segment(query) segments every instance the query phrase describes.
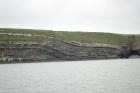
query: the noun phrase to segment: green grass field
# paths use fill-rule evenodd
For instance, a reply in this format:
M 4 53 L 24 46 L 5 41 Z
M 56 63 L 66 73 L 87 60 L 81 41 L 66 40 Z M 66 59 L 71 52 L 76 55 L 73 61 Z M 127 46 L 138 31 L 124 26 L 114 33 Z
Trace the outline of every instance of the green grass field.
M 128 41 L 128 37 L 132 35 L 117 34 L 107 33 L 90 32 L 72 32 L 60 31 L 44 30 L 39 30 L 35 29 L 37 30 L 31 29 L 21 29 L 5 28 L 0 28 L 0 43 L 10 43 L 19 42 L 23 43 L 22 42 L 26 43 L 35 42 L 44 43 L 42 42 L 47 42 L 49 37 L 52 37 L 60 39 L 66 41 L 75 41 L 85 43 L 95 43 L 112 44 L 117 45 L 125 42 Z M 140 40 L 140 35 L 136 35 L 136 38 L 139 42 Z M 14 35 L 11 35 L 12 34 Z

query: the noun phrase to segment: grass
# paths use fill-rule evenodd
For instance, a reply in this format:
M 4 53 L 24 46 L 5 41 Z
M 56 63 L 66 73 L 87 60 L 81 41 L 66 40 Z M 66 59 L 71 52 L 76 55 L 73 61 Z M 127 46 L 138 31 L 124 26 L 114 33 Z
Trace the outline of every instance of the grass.
M 4 34 L 0 34 L 0 42 L 4 43 L 15 42 L 24 42 L 28 43 L 33 42 L 41 42 L 39 43 L 47 42 L 49 37 L 52 37 L 60 39 L 66 41 L 75 41 L 85 43 L 97 43 L 112 44 L 117 45 L 125 42 L 128 41 L 128 37 L 132 35 L 115 34 L 109 33 L 87 32 L 72 32 L 60 31 L 44 30 L 25 29 L 21 29 L 5 28 L 0 28 L 0 33 L 10 33 L 17 34 L 15 33 L 22 34 L 29 34 L 33 36 L 19 35 L 12 35 Z M 136 39 L 140 41 L 140 35 L 136 35 Z

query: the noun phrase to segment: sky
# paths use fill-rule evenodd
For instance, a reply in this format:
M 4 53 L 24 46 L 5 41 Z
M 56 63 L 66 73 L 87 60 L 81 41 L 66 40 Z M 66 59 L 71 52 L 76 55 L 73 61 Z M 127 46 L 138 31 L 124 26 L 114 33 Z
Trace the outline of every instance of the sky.
M 9 28 L 9 27 L 16 28 L 24 28 L 45 29 L 50 30 L 65 31 L 79 31 L 100 32 L 109 32 L 113 33 L 134 34 L 140 34 L 140 0 L 0 0 L 0 27 L 4 27 Z

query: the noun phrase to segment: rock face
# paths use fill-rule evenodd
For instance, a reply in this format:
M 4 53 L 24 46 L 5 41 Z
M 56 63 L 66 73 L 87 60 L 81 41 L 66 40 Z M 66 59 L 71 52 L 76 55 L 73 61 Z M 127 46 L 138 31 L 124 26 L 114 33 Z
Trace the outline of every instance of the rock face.
M 78 45 L 66 42 L 65 42 L 58 40 L 52 40 L 54 41 L 50 41 L 44 44 L 0 44 L 0 63 L 5 63 L 22 62 L 30 62 L 47 61 L 55 61 L 72 60 L 82 60 L 99 59 L 105 59 L 120 58 L 117 55 L 117 48 L 106 47 L 92 46 Z
M 121 45 L 119 49 L 118 56 L 121 58 L 128 58 L 132 55 L 133 56 L 134 55 L 135 57 L 135 55 L 139 57 L 140 57 L 140 42 L 135 40 L 135 37 L 130 37 L 130 38 L 125 44 Z
M 41 61 L 44 62 L 49 61 L 47 62 L 53 61 L 57 61 L 74 60 L 86 60 L 103 59 L 113 59 L 122 57 L 120 54 L 120 53 L 123 54 L 124 51 L 124 54 L 128 54 L 127 53 L 123 48 L 122 51 L 120 48 L 111 46 L 96 44 L 95 46 L 94 44 L 91 46 L 87 44 L 86 45 L 77 43 L 70 43 L 59 40 L 50 40 L 49 42 L 42 44 L 0 44 L 0 63 L 12 63 L 19 62 L 17 63 L 24 62 L 37 62 Z M 140 52 L 140 51 L 138 52 L 139 54 Z M 127 56 L 123 56 L 124 57 L 126 57 Z M 120 51 L 121 50 L 121 52 Z

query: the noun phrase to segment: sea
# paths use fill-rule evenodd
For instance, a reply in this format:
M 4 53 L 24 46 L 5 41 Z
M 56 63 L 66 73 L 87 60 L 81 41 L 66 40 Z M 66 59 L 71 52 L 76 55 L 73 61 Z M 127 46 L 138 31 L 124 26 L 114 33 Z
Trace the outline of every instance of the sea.
M 9 64 L 0 64 L 0 93 L 140 93 L 140 59 L 119 59 L 115 60 L 100 60 L 80 61 L 76 61 L 56 62 L 49 62 L 29 63 Z

